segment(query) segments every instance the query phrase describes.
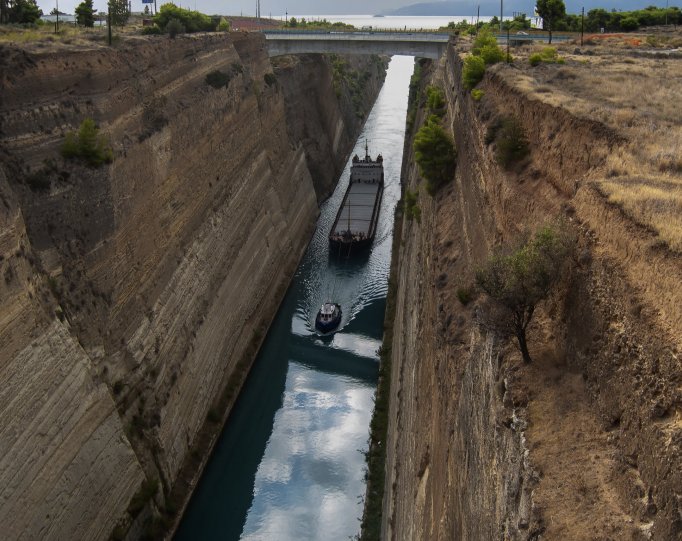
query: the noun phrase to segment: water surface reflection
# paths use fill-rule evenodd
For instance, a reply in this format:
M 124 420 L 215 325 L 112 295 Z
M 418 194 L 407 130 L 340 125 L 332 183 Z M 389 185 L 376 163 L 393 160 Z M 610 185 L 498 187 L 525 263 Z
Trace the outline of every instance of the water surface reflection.
M 348 183 L 350 163 L 346 167 L 332 197 L 322 205 L 318 227 L 289 289 L 176 535 L 176 539 L 322 540 L 345 539 L 358 533 L 364 490 L 364 460 L 378 368 L 376 351 L 380 345 L 390 260 L 393 212 L 400 195 L 400 177 L 408 87 L 413 65 L 412 57 L 393 57 L 385 83 L 354 150 L 361 155 L 367 138 L 372 156 L 383 153 L 386 184 L 375 243 L 369 255 L 359 260 L 330 258 L 327 236 Z M 344 315 L 339 331 L 330 337 L 319 337 L 313 329 L 317 307 L 328 299 L 342 304 Z

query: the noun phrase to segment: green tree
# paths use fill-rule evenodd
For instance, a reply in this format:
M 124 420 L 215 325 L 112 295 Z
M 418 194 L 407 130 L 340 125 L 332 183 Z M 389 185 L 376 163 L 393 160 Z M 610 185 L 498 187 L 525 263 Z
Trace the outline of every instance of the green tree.
M 111 19 L 112 26 L 123 26 L 127 23 L 130 13 L 128 6 L 128 0 L 108 0 L 108 8 Z
M 35 0 L 5 0 L 5 2 L 6 22 L 21 24 L 31 24 L 37 22 L 43 14 L 42 10 L 38 6 Z
M 84 0 L 75 8 L 76 20 L 77 24 L 81 26 L 88 27 L 94 27 L 94 17 L 95 11 L 93 5 L 93 0 Z
M 488 324 L 495 330 L 506 336 L 515 336 L 524 361 L 530 364 L 531 360 L 527 344 L 526 332 L 538 303 L 547 297 L 560 275 L 561 269 L 571 252 L 573 240 L 564 228 L 555 228 L 545 225 L 532 238 L 515 249 L 502 250 L 493 254 L 476 274 L 476 282 L 493 301 L 493 309 L 489 315 Z
M 427 182 L 427 190 L 432 196 L 440 186 L 452 179 L 455 170 L 457 153 L 452 140 L 439 123 L 439 118 L 435 115 L 431 115 L 417 133 L 413 145 L 415 152 L 415 159 L 420 170 L 421 175 Z
M 593 9 L 588 11 L 585 20 L 585 30 L 592 32 L 598 32 L 602 28 L 608 28 L 608 24 L 610 20 L 610 14 L 605 9 L 599 8 L 597 9 Z
M 549 42 L 551 45 L 552 39 L 552 31 L 555 25 L 565 18 L 566 14 L 565 4 L 563 0 L 537 0 L 536 9 L 538 14 L 543 20 L 543 28 L 549 32 Z

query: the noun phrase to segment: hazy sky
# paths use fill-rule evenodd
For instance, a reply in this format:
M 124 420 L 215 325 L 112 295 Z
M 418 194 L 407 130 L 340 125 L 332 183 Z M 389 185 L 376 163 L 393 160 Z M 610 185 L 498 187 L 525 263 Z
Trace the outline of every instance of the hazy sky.
M 271 13 L 274 19 L 283 16 L 286 10 L 289 16 L 312 15 L 342 15 L 347 14 L 370 15 L 412 4 L 438 0 L 352 0 L 267 0 L 261 0 L 261 15 L 266 17 Z M 209 14 L 220 14 L 254 16 L 256 12 L 256 0 L 174 0 L 176 4 L 184 8 L 193 9 Z M 666 6 L 666 0 L 565 0 L 568 13 L 578 13 L 582 5 L 588 10 L 594 5 L 607 8 L 616 7 L 622 9 L 641 9 L 648 5 Z M 59 1 L 59 11 L 73 14 L 75 6 L 83 0 L 37 0 L 38 4 L 45 14 L 49 13 Z M 505 17 L 515 11 L 525 12 L 531 15 L 535 0 L 504 0 Z M 107 0 L 93 0 L 95 8 L 99 11 L 106 11 Z M 132 11 L 142 11 L 145 7 L 141 0 L 132 0 Z M 471 4 L 471 14 L 476 13 L 476 6 L 481 0 L 460 0 L 462 4 Z M 669 6 L 679 6 L 682 0 L 668 0 Z M 157 0 L 158 8 L 168 0 Z
M 274 16 L 284 15 L 286 10 L 291 15 L 299 15 L 312 14 L 319 15 L 346 14 L 373 14 L 386 9 L 396 8 L 418 2 L 419 0 L 373 0 L 369 3 L 365 0 L 345 0 L 341 2 L 337 0 L 261 0 L 261 15 L 266 16 L 270 13 Z M 237 15 L 241 14 L 254 16 L 256 11 L 256 0 L 175 0 L 175 4 L 187 8 L 196 9 L 202 12 L 211 14 L 216 13 Z M 72 14 L 75 6 L 83 0 L 59 0 L 59 11 Z M 49 13 L 55 6 L 55 0 L 36 0 L 44 13 Z M 99 11 L 106 11 L 107 0 L 93 0 L 95 8 Z M 145 5 L 139 0 L 132 0 L 132 11 L 142 11 Z M 157 7 L 166 2 L 165 0 L 157 0 Z

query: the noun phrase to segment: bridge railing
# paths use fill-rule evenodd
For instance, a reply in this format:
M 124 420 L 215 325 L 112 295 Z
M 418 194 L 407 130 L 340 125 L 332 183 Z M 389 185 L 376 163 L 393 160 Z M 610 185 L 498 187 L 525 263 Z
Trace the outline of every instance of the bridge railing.
M 322 29 L 318 30 L 304 30 L 292 28 L 292 29 L 261 30 L 265 34 L 280 35 L 284 34 L 295 35 L 316 35 L 339 34 L 362 35 L 402 34 L 408 34 L 413 35 L 417 34 L 434 35 L 448 37 L 454 34 L 448 31 L 440 31 L 436 29 L 410 28 L 400 28 L 362 29 L 349 30 L 341 29 L 338 30 L 334 29 L 326 30 Z

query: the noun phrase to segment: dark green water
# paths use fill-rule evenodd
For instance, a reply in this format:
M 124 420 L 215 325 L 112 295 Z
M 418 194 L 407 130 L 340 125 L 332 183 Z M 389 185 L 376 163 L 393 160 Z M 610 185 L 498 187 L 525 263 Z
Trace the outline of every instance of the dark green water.
M 358 533 L 365 489 L 364 463 L 378 370 L 377 350 L 380 346 L 391 253 L 393 212 L 400 195 L 400 177 L 409 81 L 413 68 L 413 57 L 392 57 L 384 86 L 354 150 L 363 156 L 366 137 L 372 157 L 383 154 L 386 184 L 377 234 L 372 251 L 360 261 L 330 259 L 327 236 L 348 184 L 350 162 L 345 168 L 334 194 L 322 207 L 318 227 L 274 321 L 177 532 L 175 540 L 344 540 Z M 330 337 L 319 337 L 314 330 L 314 319 L 319 306 L 328 299 L 342 304 L 343 318 L 339 331 Z

